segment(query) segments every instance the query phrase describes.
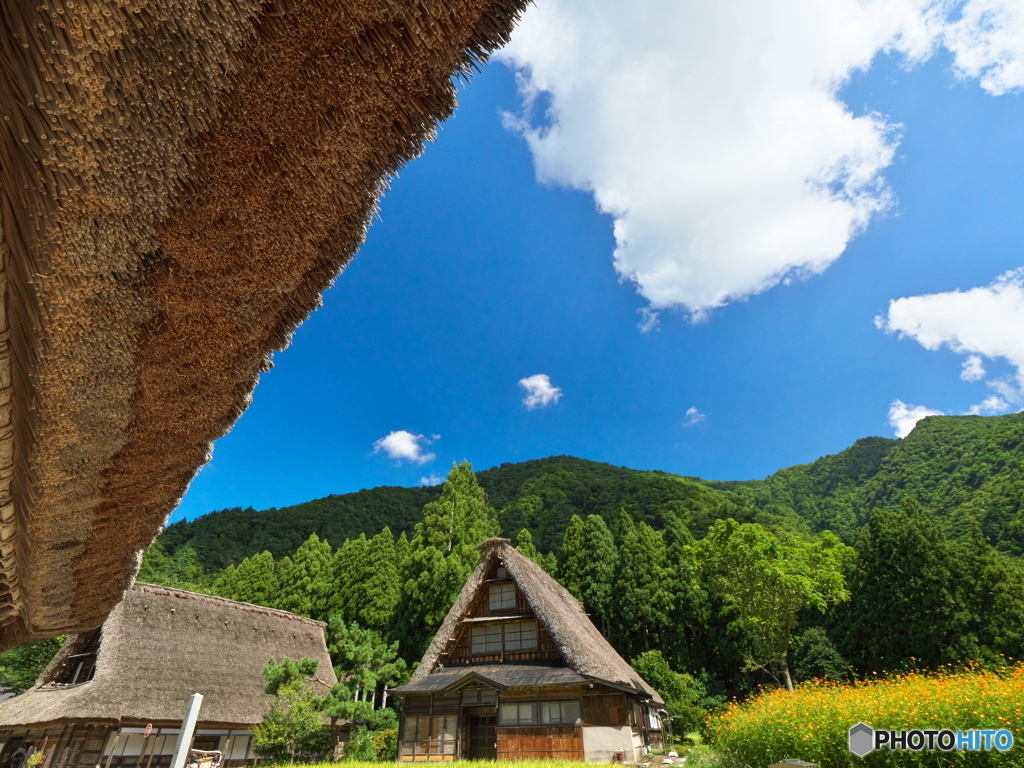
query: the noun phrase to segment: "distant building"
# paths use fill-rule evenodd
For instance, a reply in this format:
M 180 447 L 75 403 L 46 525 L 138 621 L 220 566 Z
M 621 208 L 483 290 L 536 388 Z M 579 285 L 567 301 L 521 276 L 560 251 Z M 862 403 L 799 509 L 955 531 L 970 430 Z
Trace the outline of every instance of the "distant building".
M 0 768 L 22 768 L 28 755 L 40 750 L 46 755 L 40 768 L 168 768 L 189 696 L 197 692 L 204 696 L 192 748 L 223 751 L 226 768 L 255 763 L 250 727 L 262 721 L 268 703 L 262 671 L 269 660 L 318 658 L 318 684 L 325 689 L 336 682 L 324 639 L 324 624 L 286 612 L 184 591 L 136 583 L 99 629 L 71 637 L 31 690 L 0 703 Z
M 661 697 L 621 658 L 591 622 L 576 599 L 533 562 L 514 549 L 506 539 L 490 539 L 480 544 L 481 557 L 409 683 L 391 690 L 405 699 L 399 733 L 399 761 L 447 761 L 459 758 L 488 759 L 553 758 L 590 761 L 635 760 L 644 748 L 662 745 Z

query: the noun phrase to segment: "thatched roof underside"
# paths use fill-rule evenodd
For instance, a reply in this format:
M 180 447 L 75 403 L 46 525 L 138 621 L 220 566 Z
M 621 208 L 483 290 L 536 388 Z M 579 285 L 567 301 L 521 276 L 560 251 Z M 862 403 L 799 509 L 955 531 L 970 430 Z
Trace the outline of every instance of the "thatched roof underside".
M 61 721 L 69 719 L 110 721 L 181 721 L 190 694 L 203 693 L 200 720 L 207 723 L 246 725 L 262 722 L 270 696 L 263 693 L 266 682 L 261 672 L 269 659 L 313 657 L 319 661 L 317 677 L 321 694 L 336 681 L 324 640 L 324 624 L 289 613 L 213 597 L 140 583 L 133 586 L 103 625 L 95 676 L 90 682 L 63 688 L 45 685 L 53 670 L 60 667 L 64 656 L 75 649 L 75 637 L 70 638 L 34 688 L 0 704 L 0 727 Z
M 385 179 L 416 154 L 455 105 L 452 73 L 464 74 L 506 40 L 524 0 L 50 0 L 4 0 L 0 7 L 0 580 L 0 648 L 28 639 L 98 627 L 129 585 L 141 550 L 150 543 L 211 449 L 243 411 L 258 377 L 360 244 Z
M 455 638 L 462 620 L 466 618 L 492 566 L 496 561 L 504 564 L 536 615 L 546 628 L 569 669 L 587 679 L 603 681 L 631 689 L 660 703 L 663 699 L 630 666 L 614 649 L 590 620 L 579 601 L 534 562 L 517 551 L 507 539 L 493 538 L 485 541 L 479 546 L 481 557 L 406 687 L 397 692 L 431 689 L 430 685 L 420 685 L 426 678 L 444 665 L 445 655 Z M 459 666 L 462 671 L 478 671 L 478 666 Z

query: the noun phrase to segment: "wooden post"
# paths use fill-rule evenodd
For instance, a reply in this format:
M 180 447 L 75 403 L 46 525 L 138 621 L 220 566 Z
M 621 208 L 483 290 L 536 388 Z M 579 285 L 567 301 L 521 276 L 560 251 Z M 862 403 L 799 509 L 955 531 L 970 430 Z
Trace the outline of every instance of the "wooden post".
M 182 725 L 173 755 L 170 768 L 185 768 L 188 759 L 192 738 L 203 698 L 202 694 L 196 693 L 190 697 Z

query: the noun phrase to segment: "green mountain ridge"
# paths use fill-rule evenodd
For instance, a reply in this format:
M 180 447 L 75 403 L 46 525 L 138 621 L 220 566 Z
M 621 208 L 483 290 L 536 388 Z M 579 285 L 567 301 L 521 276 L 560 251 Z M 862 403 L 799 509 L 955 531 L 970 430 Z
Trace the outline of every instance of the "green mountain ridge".
M 966 537 L 977 519 L 990 542 L 1005 551 L 1019 556 L 1024 550 L 1024 413 L 1001 416 L 930 416 L 902 440 L 874 437 L 862 438 L 843 451 L 806 464 L 785 468 L 760 481 L 709 481 L 657 471 L 635 470 L 564 455 L 501 465 L 476 473 L 491 505 L 498 509 L 502 531 L 512 536 L 525 527 L 542 553 L 558 548 L 571 515 L 597 514 L 609 521 L 623 508 L 637 520 L 661 529 L 666 512 L 678 513 L 698 539 L 716 519 L 727 517 L 810 534 L 829 528 L 848 541 L 869 521 L 874 510 L 897 507 L 904 499 L 914 498 L 936 517 L 952 538 Z M 313 532 L 337 546 L 347 538 L 376 534 L 386 525 L 396 534 L 411 531 L 425 504 L 439 497 L 439 488 L 387 486 L 319 499 L 275 510 L 227 509 L 170 525 L 159 539 L 169 554 L 186 544 L 194 548 L 202 565 L 218 570 L 266 549 L 277 559 L 292 552 Z

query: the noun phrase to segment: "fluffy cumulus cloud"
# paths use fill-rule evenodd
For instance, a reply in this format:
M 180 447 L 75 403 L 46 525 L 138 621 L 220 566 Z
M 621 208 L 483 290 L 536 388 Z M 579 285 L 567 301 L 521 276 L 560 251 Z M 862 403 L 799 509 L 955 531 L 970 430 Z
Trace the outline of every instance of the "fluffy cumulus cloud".
M 912 405 L 897 399 L 890 404 L 888 415 L 889 423 L 893 427 L 898 438 L 906 437 L 920 420 L 931 415 L 942 415 L 941 411 L 930 409 L 924 406 Z
M 530 410 L 546 407 L 559 401 L 562 395 L 561 388 L 553 386 L 548 374 L 536 374 L 519 380 L 519 386 L 525 390 L 526 394 L 522 402 Z
M 971 0 L 963 6 L 960 18 L 947 26 L 942 40 L 953 53 L 957 71 L 964 77 L 979 78 L 981 86 L 996 96 L 1024 88 L 1024 5 L 1018 0 Z
M 1024 275 L 1024 268 L 1005 273 L 989 286 L 902 298 L 891 301 L 887 313 L 875 319 L 876 325 L 884 331 L 914 340 L 929 350 L 947 349 L 966 356 L 960 377 L 967 381 L 980 381 L 987 376 L 984 359 L 1005 360 L 1016 370 L 1011 376 L 989 378 L 985 383 L 996 392 L 968 410 L 971 414 L 993 414 L 1019 408 L 1024 402 Z
M 419 484 L 422 486 L 436 486 L 442 484 L 445 480 L 445 478 L 435 473 L 430 474 L 432 475 L 421 477 Z
M 686 412 L 683 423 L 685 427 L 692 427 L 706 419 L 706 415 L 698 410 L 696 407 L 690 407 Z
M 599 209 L 614 218 L 615 268 L 650 304 L 640 323 L 642 330 L 655 328 L 657 310 L 682 306 L 698 319 L 725 303 L 761 292 L 783 281 L 822 272 L 845 250 L 846 243 L 892 202 L 882 175 L 894 156 L 898 131 L 880 115 L 855 115 L 837 96 L 852 72 L 868 67 L 879 51 L 899 51 L 911 62 L 925 59 L 941 42 L 951 46 L 959 73 L 981 79 L 993 94 L 1019 86 L 1024 36 L 1015 30 L 1023 18 L 1019 0 L 972 0 L 961 6 L 946 0 L 721 0 L 686 4 L 673 0 L 547 0 L 530 7 L 501 57 L 518 72 L 525 108 L 507 122 L 527 139 L 540 181 L 592 192 Z
M 427 451 L 425 447 L 439 439 L 441 435 L 433 435 L 429 437 L 412 433 L 404 429 L 392 432 L 373 443 L 373 453 L 386 455 L 390 459 L 400 462 L 408 461 L 419 464 L 425 464 L 436 458 L 436 454 Z

